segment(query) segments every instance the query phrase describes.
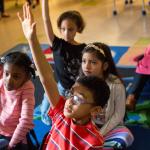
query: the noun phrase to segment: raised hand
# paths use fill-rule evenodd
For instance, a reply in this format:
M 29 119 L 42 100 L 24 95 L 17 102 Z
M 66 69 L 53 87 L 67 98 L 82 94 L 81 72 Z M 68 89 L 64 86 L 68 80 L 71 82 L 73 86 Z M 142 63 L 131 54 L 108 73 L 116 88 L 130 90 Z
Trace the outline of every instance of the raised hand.
M 34 20 L 30 7 L 28 3 L 25 3 L 23 6 L 23 15 L 21 16 L 19 12 L 17 14 L 20 21 L 21 22 L 23 31 L 26 38 L 28 40 L 32 39 L 34 34 L 36 33 L 36 27 L 35 29 L 36 25 L 36 22 L 35 24 Z

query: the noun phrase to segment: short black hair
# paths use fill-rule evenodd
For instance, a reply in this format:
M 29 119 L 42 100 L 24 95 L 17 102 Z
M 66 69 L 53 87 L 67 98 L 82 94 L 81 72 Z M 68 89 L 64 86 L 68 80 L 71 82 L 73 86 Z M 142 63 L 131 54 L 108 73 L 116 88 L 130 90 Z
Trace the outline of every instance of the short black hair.
M 82 85 L 88 89 L 92 92 L 96 107 L 97 106 L 101 106 L 102 108 L 106 105 L 110 95 L 110 91 L 109 87 L 106 82 L 102 79 L 98 77 L 94 76 L 83 76 L 79 77 L 76 81 L 78 83 Z
M 82 16 L 81 15 L 78 11 L 74 10 L 68 10 L 70 11 L 66 11 L 60 15 L 57 21 L 57 25 L 59 29 L 61 26 L 62 21 L 68 19 L 69 19 L 75 22 L 76 26 L 77 26 L 78 30 L 79 33 L 83 33 L 82 32 L 85 27 L 85 23 Z
M 15 52 L 11 52 L 2 57 L 0 61 L 1 61 L 0 63 L 2 64 L 9 63 L 17 66 L 24 69 L 25 71 L 28 75 L 32 75 L 34 79 L 35 77 L 35 71 L 33 66 L 34 66 L 30 58 L 27 54 L 17 51 Z

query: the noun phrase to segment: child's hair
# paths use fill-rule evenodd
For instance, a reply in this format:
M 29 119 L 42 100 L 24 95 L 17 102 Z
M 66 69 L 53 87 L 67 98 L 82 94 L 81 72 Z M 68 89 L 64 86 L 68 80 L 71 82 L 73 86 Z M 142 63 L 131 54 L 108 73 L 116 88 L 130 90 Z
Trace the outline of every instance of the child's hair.
M 76 25 L 78 29 L 79 34 L 80 32 L 81 34 L 85 26 L 85 23 L 81 15 L 78 11 L 72 10 L 68 11 L 67 11 L 61 14 L 58 19 L 57 22 L 58 29 L 59 28 L 61 28 L 61 24 L 63 20 L 68 19 L 69 19 L 75 22 Z
M 109 98 L 110 94 L 110 90 L 109 87 L 106 82 L 102 79 L 98 77 L 94 76 L 83 76 L 79 77 L 76 81 L 78 83 L 82 85 L 91 91 L 93 95 L 94 101 L 96 106 L 101 106 L 103 108 L 107 102 Z
M 34 79 L 35 77 L 35 73 L 34 66 L 28 55 L 24 53 L 20 52 L 16 51 L 18 52 L 12 52 L 7 54 L 3 57 L 0 59 L 0 63 L 2 64 L 9 63 L 17 66 L 21 68 L 25 68 L 24 69 L 27 74 L 27 75 L 31 76 L 32 75 Z
M 116 68 L 115 64 L 113 60 L 110 48 L 105 44 L 103 43 L 97 42 L 93 42 L 95 43 L 88 44 L 84 49 L 82 52 L 82 56 L 85 53 L 90 53 L 95 55 L 95 57 L 104 63 L 105 62 L 109 63 L 108 64 L 108 68 L 104 71 L 104 77 L 107 78 L 110 73 L 111 73 L 119 77 L 119 75 Z M 80 76 L 83 75 L 83 72 L 81 67 L 80 72 Z

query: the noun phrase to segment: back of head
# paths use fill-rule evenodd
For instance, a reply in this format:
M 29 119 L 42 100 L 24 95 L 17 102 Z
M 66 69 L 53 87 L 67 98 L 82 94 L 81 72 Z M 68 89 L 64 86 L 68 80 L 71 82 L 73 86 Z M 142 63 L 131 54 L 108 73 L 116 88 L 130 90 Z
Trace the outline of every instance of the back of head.
M 3 57 L 1 58 L 1 62 L 2 64 L 9 63 L 17 66 L 24 69 L 25 71 L 28 75 L 32 74 L 34 78 L 35 76 L 35 72 L 32 62 L 27 54 L 17 51 L 18 52 L 13 52 L 9 53 Z
M 80 32 L 81 34 L 85 26 L 85 23 L 83 18 L 79 12 L 75 10 L 69 10 L 71 11 L 67 11 L 65 12 L 60 15 L 57 21 L 57 24 L 58 28 L 61 28 L 61 24 L 63 20 L 69 19 L 75 22 L 76 25 L 78 29 L 79 34 Z
M 95 102 L 96 107 L 97 106 L 101 106 L 103 108 L 107 102 L 109 98 L 110 94 L 110 90 L 109 87 L 106 82 L 102 79 L 98 77 L 94 76 L 82 76 L 78 78 L 76 82 L 77 82 L 85 87 L 91 91 Z

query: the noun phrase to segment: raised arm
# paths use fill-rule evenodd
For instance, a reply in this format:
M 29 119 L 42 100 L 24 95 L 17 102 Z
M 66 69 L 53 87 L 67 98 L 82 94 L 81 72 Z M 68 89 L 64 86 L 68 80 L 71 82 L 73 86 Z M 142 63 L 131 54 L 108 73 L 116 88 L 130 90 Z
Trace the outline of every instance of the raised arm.
M 48 0 L 42 0 L 42 14 L 44 25 L 45 30 L 48 41 L 50 45 L 51 47 L 54 39 L 54 35 L 51 22 L 49 12 Z
M 37 69 L 41 81 L 45 91 L 50 101 L 52 107 L 55 107 L 58 102 L 59 98 L 59 93 L 58 91 L 56 82 L 53 76 L 53 73 L 51 67 L 48 63 L 43 53 L 42 52 L 39 42 L 37 38 L 36 31 L 36 24 L 34 21 L 33 14 L 32 16 L 31 10 L 28 4 L 26 2 L 23 6 L 23 16 L 21 16 L 18 12 L 18 16 L 20 21 L 21 22 L 23 31 L 26 38 L 28 42 L 32 53 L 33 59 Z

